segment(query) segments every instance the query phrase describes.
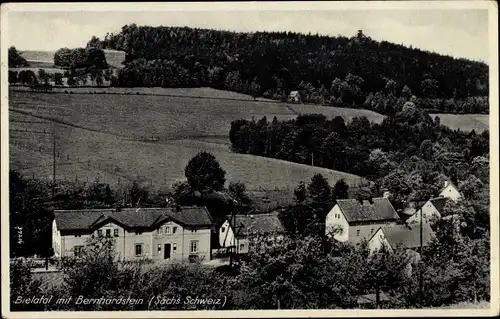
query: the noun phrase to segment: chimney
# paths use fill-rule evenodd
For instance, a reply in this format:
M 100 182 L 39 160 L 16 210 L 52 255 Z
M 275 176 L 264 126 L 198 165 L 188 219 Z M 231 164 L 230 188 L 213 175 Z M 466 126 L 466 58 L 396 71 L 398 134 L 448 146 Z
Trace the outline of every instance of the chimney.
M 389 199 L 388 198 L 390 197 L 391 193 L 388 191 L 390 190 L 384 189 L 383 194 L 383 198 Z
M 444 183 L 444 187 L 447 187 L 449 185 L 449 181 L 447 180 L 445 180 Z

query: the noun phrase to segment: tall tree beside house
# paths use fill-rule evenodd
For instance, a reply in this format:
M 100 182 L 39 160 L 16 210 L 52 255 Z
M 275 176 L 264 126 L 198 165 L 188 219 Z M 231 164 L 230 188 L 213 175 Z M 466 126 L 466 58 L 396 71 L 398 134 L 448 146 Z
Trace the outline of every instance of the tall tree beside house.
M 305 183 L 302 181 L 301 181 L 294 191 L 295 201 L 300 204 L 304 203 L 307 197 L 307 191 Z
M 376 299 L 376 304 L 380 305 L 380 294 L 385 291 L 386 292 L 406 284 L 409 278 L 409 275 L 407 271 L 410 260 L 403 250 L 398 250 L 391 252 L 385 245 L 380 249 L 367 258 L 362 268 L 363 278 L 362 289 L 369 289 L 364 293 L 375 293 Z
M 193 190 L 199 191 L 203 194 L 221 190 L 224 188 L 226 172 L 221 167 L 215 156 L 207 152 L 200 152 L 190 160 L 185 168 L 185 175 L 189 184 Z
M 344 179 L 340 179 L 340 180 L 336 182 L 333 188 L 332 193 L 332 197 L 335 199 L 347 199 L 348 197 L 348 193 L 349 187 L 347 183 L 346 183 Z
M 229 193 L 237 203 L 237 205 L 241 208 L 242 206 L 249 205 L 251 201 L 247 193 L 245 184 L 241 182 L 230 182 L 228 189 Z
M 313 176 L 307 188 L 309 197 L 312 201 L 313 205 L 317 206 L 319 208 L 325 208 L 330 206 L 331 196 L 331 188 L 329 184 L 327 179 L 322 175 L 318 173 Z

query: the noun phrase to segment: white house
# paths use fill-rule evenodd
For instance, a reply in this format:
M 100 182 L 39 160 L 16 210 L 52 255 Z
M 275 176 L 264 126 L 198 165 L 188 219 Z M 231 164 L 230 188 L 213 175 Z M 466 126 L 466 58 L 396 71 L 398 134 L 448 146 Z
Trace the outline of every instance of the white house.
M 422 214 L 422 223 L 429 223 L 432 219 L 437 218 L 441 218 L 443 214 L 443 210 L 447 202 L 452 199 L 445 197 L 434 198 L 429 200 L 418 210 L 416 210 L 414 214 L 409 217 L 406 221 L 407 224 L 411 224 L 420 223 L 420 214 Z
M 288 101 L 292 103 L 301 103 L 302 101 L 301 95 L 299 91 L 291 91 L 288 97 Z
M 439 193 L 439 196 L 449 198 L 455 201 L 459 200 L 462 196 L 460 192 L 456 186 L 450 181 L 444 181 L 444 186 Z
M 368 239 L 381 227 L 390 224 L 395 224 L 399 219 L 398 215 L 390 202 L 387 198 L 374 198 L 370 201 L 366 200 L 361 201 L 356 199 L 349 199 L 337 200 L 336 204 L 327 215 L 326 220 L 326 234 L 341 242 L 349 242 L 354 244 L 358 244 L 364 239 Z
M 149 258 L 155 260 L 211 260 L 211 232 L 213 223 L 210 215 L 205 207 L 178 207 L 176 208 L 138 208 L 117 210 L 111 209 L 67 210 L 56 210 L 52 228 L 53 235 L 52 244 L 56 256 L 78 256 L 86 244 L 88 239 L 94 237 L 102 237 L 113 238 L 115 243 L 114 247 L 118 258 L 124 259 L 135 258 Z
M 279 220 L 277 212 L 272 213 L 249 215 L 236 215 L 232 216 L 228 215 L 227 219 L 219 229 L 219 243 L 221 248 L 230 248 L 234 247 L 236 253 L 241 254 L 248 253 L 249 245 L 249 235 L 254 234 L 264 235 L 279 234 L 284 232 L 284 228 L 280 220 Z

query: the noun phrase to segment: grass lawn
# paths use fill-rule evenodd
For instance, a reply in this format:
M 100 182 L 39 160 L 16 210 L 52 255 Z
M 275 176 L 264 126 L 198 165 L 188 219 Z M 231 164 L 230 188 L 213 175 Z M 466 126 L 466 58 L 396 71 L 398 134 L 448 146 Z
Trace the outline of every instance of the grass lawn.
M 163 188 L 184 177 L 184 168 L 193 156 L 203 150 L 213 153 L 227 173 L 227 181 L 243 181 L 249 190 L 293 189 L 302 180 L 307 181 L 316 173 L 321 173 L 333 183 L 342 177 L 353 186 L 360 182 L 361 178 L 351 174 L 256 156 L 231 153 L 228 143 L 228 134 L 231 121 L 237 119 L 267 116 L 270 121 L 275 115 L 280 120 L 293 118 L 297 115 L 283 104 L 258 101 L 241 101 L 146 95 L 43 94 L 11 91 L 9 109 L 11 166 L 29 176 L 51 179 L 52 175 L 52 130 L 56 131 L 57 167 L 56 177 L 68 180 L 98 180 L 112 184 L 127 183 L 137 180 L 155 187 Z M 157 142 L 144 141 L 152 136 L 159 137 Z
M 475 130 L 477 134 L 489 129 L 489 114 L 428 114 L 434 119 L 437 115 L 440 119 L 440 123 L 449 127 L 453 129 L 460 129 L 463 131 L 470 131 Z

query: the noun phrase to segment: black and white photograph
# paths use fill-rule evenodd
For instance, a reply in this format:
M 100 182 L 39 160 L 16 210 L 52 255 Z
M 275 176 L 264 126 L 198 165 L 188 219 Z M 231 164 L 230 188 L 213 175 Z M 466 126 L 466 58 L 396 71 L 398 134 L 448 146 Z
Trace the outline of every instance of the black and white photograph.
M 139 317 L 231 317 L 338 316 L 355 310 L 356 316 L 399 316 L 445 314 L 493 315 L 499 312 L 498 275 L 498 7 L 492 1 L 276 2 L 151 3 L 2 3 L 2 94 L 1 117 L 2 318 Z

